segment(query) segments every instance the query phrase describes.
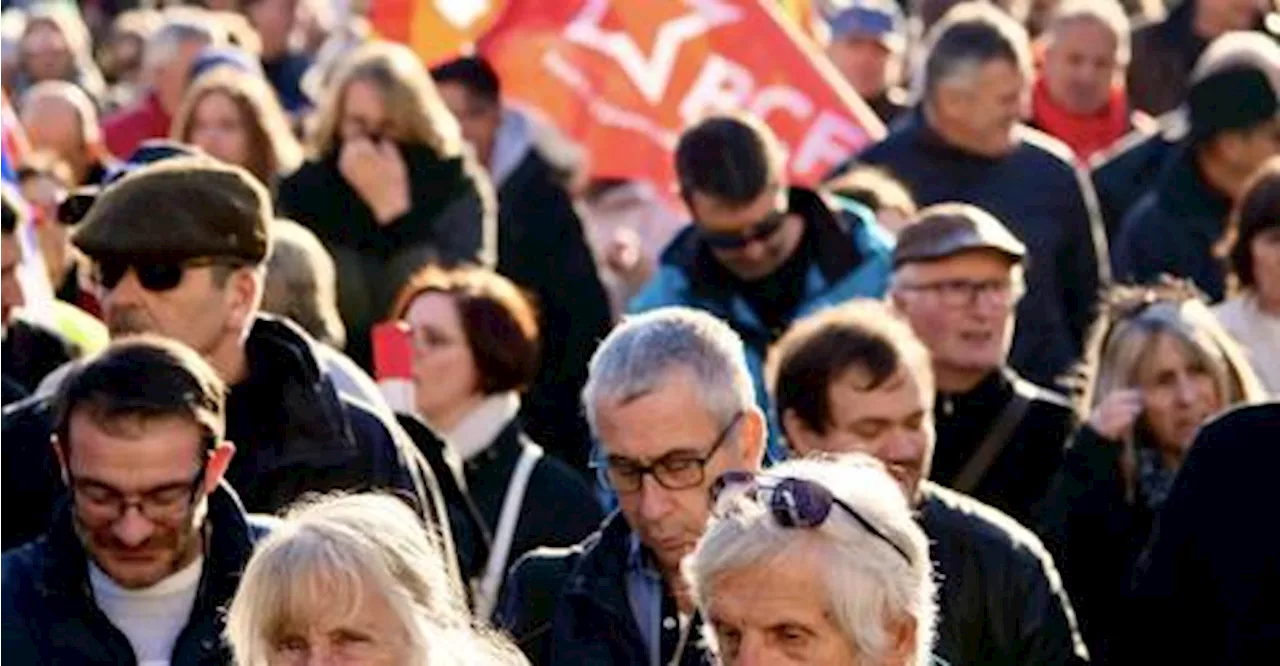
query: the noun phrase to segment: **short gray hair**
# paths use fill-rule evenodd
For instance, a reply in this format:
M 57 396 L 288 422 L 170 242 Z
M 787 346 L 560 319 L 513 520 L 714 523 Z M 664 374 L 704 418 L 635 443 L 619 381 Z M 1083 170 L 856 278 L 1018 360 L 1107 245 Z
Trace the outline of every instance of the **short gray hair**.
M 664 307 L 626 318 L 604 339 L 590 361 L 588 379 L 582 393 L 583 406 L 592 434 L 598 436 L 596 409 L 602 400 L 609 399 L 625 403 L 652 392 L 666 380 L 672 371 L 683 370 L 689 372 L 696 383 L 704 406 L 719 421 L 727 423 L 737 414 L 756 405 L 756 392 L 747 364 L 743 341 L 726 323 L 704 312 L 684 307 Z
M 272 247 L 267 262 L 266 281 L 261 309 L 292 319 L 316 339 L 337 349 L 345 347 L 346 331 L 337 306 L 337 279 L 334 259 L 319 239 L 312 231 L 292 220 L 277 218 L 271 225 Z
M 175 7 L 164 11 L 163 21 L 147 40 L 144 50 L 144 69 L 150 70 L 176 57 L 179 47 L 185 43 L 198 42 L 205 46 L 221 46 L 226 40 L 226 30 L 213 27 L 218 22 L 212 13 L 193 7 Z
M 258 547 L 247 566 L 227 615 L 226 636 L 238 665 L 263 666 L 269 662 L 276 636 L 290 622 L 304 622 L 319 617 L 347 617 L 359 611 L 369 594 L 383 596 L 407 633 L 412 664 L 516 664 L 514 647 L 489 630 L 474 624 L 459 585 L 452 578 L 437 536 L 428 530 L 405 503 L 389 495 L 364 494 L 326 497 L 295 507 Z
M 844 631 L 864 663 L 884 663 L 895 645 L 885 623 L 913 618 L 917 630 L 913 664 L 930 663 L 937 616 L 936 585 L 926 537 L 914 519 L 903 492 L 876 458 L 860 453 L 787 461 L 762 474 L 767 478 L 796 478 L 817 483 L 846 503 L 891 542 L 892 546 L 837 508 L 823 524 L 813 529 L 782 527 L 767 509 L 748 496 L 724 498 L 715 517 L 684 565 L 684 572 L 692 587 L 696 601 L 705 614 L 717 580 L 730 571 L 782 562 L 794 562 L 797 549 L 817 550 L 814 560 L 832 564 L 820 572 L 828 592 L 827 602 L 835 623 Z M 708 626 L 708 639 L 716 650 L 715 637 Z M 892 547 L 896 545 L 908 556 L 909 562 Z
M 1056 37 L 1056 31 L 1063 26 L 1080 20 L 1091 20 L 1107 28 L 1116 39 L 1117 47 L 1116 55 L 1118 64 L 1126 66 L 1130 59 L 1130 21 L 1124 9 L 1117 0 L 1064 0 L 1054 11 L 1048 27 L 1045 33 L 1050 44 Z
M 998 60 L 1009 62 L 1030 78 L 1032 70 L 1029 41 L 1025 28 L 996 6 L 986 2 L 971 1 L 959 4 L 950 9 L 930 32 L 922 75 L 924 99 L 930 99 L 941 84 L 960 78 L 974 76 L 977 70 L 987 63 Z

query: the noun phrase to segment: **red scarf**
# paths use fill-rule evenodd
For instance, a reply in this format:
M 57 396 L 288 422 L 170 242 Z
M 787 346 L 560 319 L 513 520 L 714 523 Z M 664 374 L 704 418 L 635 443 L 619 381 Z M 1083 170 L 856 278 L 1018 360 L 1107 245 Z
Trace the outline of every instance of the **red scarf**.
M 1035 84 L 1032 94 L 1032 120 L 1034 125 L 1043 131 L 1063 141 L 1072 149 L 1081 163 L 1085 164 L 1097 153 L 1109 147 L 1126 133 L 1130 126 L 1129 111 L 1125 92 L 1120 85 L 1114 85 L 1107 105 L 1095 114 L 1079 115 L 1063 109 L 1051 99 L 1045 80 L 1041 78 Z

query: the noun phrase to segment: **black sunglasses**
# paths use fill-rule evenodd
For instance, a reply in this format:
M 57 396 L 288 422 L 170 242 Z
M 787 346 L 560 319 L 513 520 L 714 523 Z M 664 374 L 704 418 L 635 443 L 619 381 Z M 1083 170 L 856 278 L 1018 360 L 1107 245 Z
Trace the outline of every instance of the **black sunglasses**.
M 154 292 L 171 291 L 181 283 L 185 270 L 192 268 L 215 266 L 239 267 L 245 264 L 223 259 L 210 259 L 206 258 L 179 262 L 145 263 L 128 260 L 103 260 L 95 262 L 95 275 L 97 283 L 109 290 L 115 288 L 132 267 L 143 289 Z
M 720 250 L 739 250 L 754 242 L 767 240 L 777 233 L 787 219 L 787 211 L 775 210 L 769 213 L 761 220 L 742 231 L 732 232 L 721 232 L 700 230 L 699 235 L 706 244 L 713 249 Z
M 825 522 L 835 506 L 839 506 L 865 529 L 888 545 L 910 565 L 912 561 L 907 552 L 851 506 L 820 484 L 803 479 L 789 477 L 775 478 L 740 470 L 731 470 L 721 475 L 710 488 L 713 512 L 717 517 L 724 517 L 731 506 L 730 497 L 746 497 L 766 507 L 777 523 L 782 527 L 808 529 L 817 528 Z

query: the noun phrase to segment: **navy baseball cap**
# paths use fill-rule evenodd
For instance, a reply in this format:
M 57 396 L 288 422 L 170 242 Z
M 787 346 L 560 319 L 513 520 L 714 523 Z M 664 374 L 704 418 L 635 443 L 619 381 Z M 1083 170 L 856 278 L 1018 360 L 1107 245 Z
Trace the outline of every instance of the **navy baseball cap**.
M 832 39 L 860 36 L 878 40 L 885 48 L 897 52 L 904 50 L 906 45 L 906 21 L 896 0 L 830 0 L 824 8 L 822 13 L 829 29 Z

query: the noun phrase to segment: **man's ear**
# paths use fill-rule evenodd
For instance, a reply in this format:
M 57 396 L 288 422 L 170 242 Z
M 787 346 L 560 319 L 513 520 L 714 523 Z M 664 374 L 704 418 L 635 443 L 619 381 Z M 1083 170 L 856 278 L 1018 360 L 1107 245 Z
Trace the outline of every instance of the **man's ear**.
M 209 452 L 204 474 L 204 490 L 206 494 L 211 494 L 223 478 L 236 451 L 235 445 L 229 441 L 223 440 L 217 444 L 213 450 Z
M 264 290 L 264 284 L 263 273 L 255 268 L 239 268 L 228 278 L 227 291 L 227 301 L 231 318 L 242 326 L 246 327 L 260 307 Z
M 68 470 L 69 461 L 67 460 L 62 447 L 60 439 L 56 433 L 50 435 L 50 444 L 58 461 L 60 473 L 64 485 L 70 486 Z
M 742 456 L 742 460 L 747 469 L 754 470 L 760 469 L 763 464 L 767 439 L 767 425 L 763 413 L 758 406 L 753 405 L 742 413 L 738 443 Z
M 802 457 L 820 449 L 821 437 L 810 428 L 796 413 L 793 409 L 788 409 L 783 413 L 781 421 L 782 433 L 786 440 L 791 451 L 797 456 Z

